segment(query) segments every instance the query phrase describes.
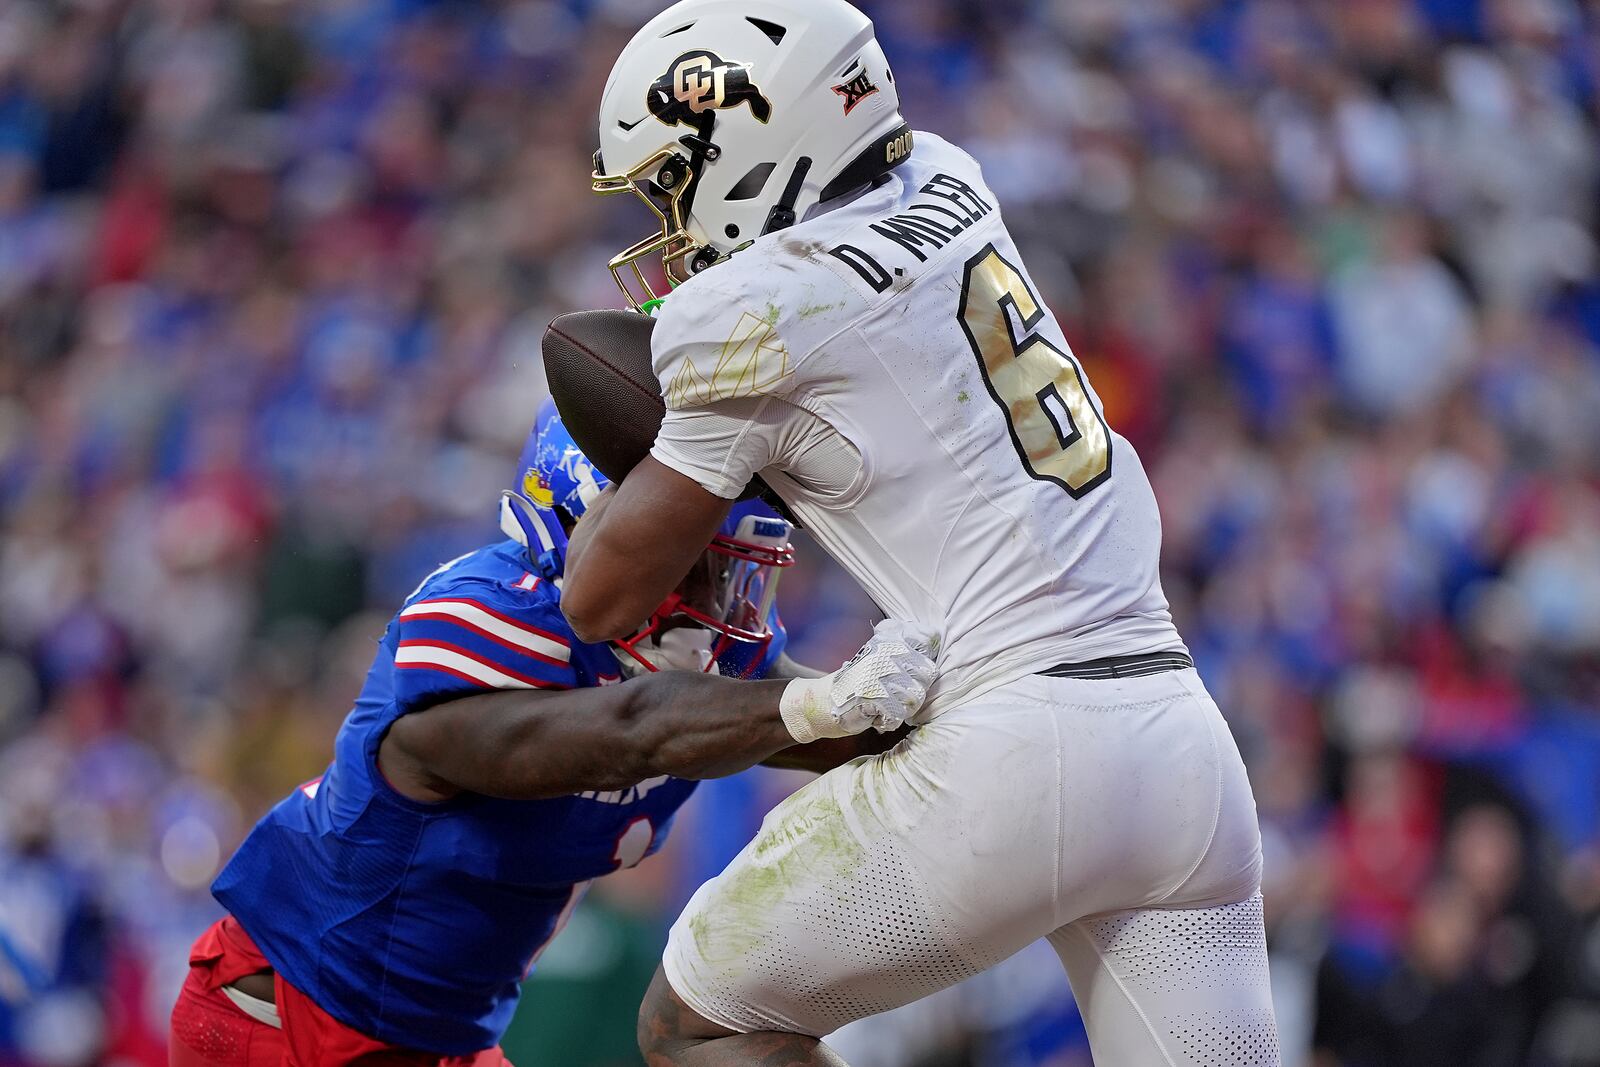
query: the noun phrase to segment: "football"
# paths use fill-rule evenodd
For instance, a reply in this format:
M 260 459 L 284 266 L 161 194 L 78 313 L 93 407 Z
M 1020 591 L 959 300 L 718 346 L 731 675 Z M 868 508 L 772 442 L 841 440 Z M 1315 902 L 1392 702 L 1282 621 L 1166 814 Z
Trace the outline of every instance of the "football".
M 612 482 L 620 482 L 650 451 L 665 413 L 661 388 L 652 370 L 651 343 L 654 319 L 638 312 L 608 309 L 567 313 L 552 320 L 542 338 L 542 351 L 550 392 L 566 426 L 591 463 Z
M 542 353 L 550 392 L 571 435 L 593 465 L 613 483 L 619 482 L 648 454 L 659 431 L 665 410 L 661 387 L 652 369 L 651 340 L 655 319 L 641 313 L 613 308 L 569 313 L 557 317 L 548 325 L 542 340 Z M 782 506 L 758 477 L 747 486 L 740 500 L 763 495 L 782 512 Z

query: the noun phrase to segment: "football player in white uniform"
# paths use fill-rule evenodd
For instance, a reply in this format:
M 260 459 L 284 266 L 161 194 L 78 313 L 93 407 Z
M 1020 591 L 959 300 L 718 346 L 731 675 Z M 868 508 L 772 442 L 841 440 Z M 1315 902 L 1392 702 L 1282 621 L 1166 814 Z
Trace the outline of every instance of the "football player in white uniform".
M 601 100 L 595 190 L 636 194 L 658 214 L 661 229 L 612 261 L 625 293 L 649 297 L 641 261 L 659 255 L 678 286 L 660 310 L 651 348 L 668 410 L 651 456 L 591 510 L 572 545 L 562 608 L 585 641 L 629 634 L 685 573 L 732 504 L 758 474 L 890 616 L 941 633 L 940 674 L 914 732 L 891 752 L 831 771 L 781 804 L 730 867 L 699 890 L 677 923 L 641 1015 L 640 1042 L 651 1064 L 840 1064 L 818 1038 L 852 1020 L 899 1006 L 989 967 L 1043 936 L 1059 951 L 1083 1013 L 1100 1064 L 1278 1064 L 1259 895 L 1260 847 L 1253 797 L 1230 730 L 1193 669 L 1158 582 L 1159 511 L 1137 454 L 1104 420 L 1099 400 L 1023 265 L 977 164 L 957 147 L 903 123 L 892 73 L 866 18 L 842 0 L 682 0 L 648 23 L 621 53 Z

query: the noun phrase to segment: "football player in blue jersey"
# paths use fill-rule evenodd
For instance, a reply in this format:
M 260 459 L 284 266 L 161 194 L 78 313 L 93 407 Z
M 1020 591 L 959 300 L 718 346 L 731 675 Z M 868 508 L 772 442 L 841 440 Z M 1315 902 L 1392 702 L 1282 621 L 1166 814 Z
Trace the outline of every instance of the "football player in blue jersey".
M 925 637 L 886 623 L 852 661 L 828 676 L 798 668 L 785 657 L 773 601 L 779 571 L 793 562 L 788 525 L 756 503 L 734 510 L 694 570 L 636 635 L 608 646 L 576 640 L 558 607 L 567 535 L 604 486 L 547 403 L 525 451 L 520 490 L 504 496 L 501 522 L 509 537 L 440 567 L 408 598 L 384 634 L 362 692 L 337 737 L 334 760 L 322 776 L 296 789 L 258 823 L 214 883 L 213 892 L 230 913 L 198 939 L 172 1021 L 171 1063 L 188 1067 L 362 1064 L 500 1064 L 499 1040 L 514 1012 L 522 980 L 593 879 L 636 863 L 659 848 L 697 779 L 732 773 L 764 760 L 821 770 L 889 745 L 891 733 L 920 706 L 934 672 Z

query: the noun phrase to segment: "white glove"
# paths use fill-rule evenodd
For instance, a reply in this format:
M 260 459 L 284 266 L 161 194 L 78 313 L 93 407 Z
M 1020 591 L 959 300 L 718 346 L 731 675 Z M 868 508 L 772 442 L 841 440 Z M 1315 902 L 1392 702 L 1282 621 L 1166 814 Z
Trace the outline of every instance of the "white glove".
M 885 733 L 897 730 L 906 719 L 920 709 L 937 671 L 931 657 L 937 652 L 938 638 L 934 633 L 896 619 L 880 622 L 866 645 L 840 669 L 819 678 L 792 680 L 783 693 L 779 712 L 793 739 L 802 744 L 818 739 L 858 734 L 871 727 Z

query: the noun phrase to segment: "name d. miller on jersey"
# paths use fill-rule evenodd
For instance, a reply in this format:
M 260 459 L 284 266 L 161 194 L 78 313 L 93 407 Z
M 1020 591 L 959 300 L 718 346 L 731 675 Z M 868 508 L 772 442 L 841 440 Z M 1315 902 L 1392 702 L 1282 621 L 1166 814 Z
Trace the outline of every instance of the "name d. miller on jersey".
M 920 264 L 927 260 L 929 251 L 937 251 L 995 209 L 967 183 L 944 173 L 936 173 L 919 191 L 933 200 L 912 202 L 906 210 L 869 224 L 857 243 L 842 243 L 830 249 L 828 253 L 848 265 L 876 292 L 883 292 L 906 274 L 906 267 L 894 265 L 894 260 L 903 258 L 896 248 L 910 254 Z

